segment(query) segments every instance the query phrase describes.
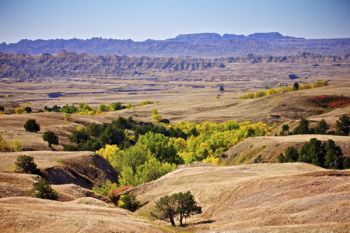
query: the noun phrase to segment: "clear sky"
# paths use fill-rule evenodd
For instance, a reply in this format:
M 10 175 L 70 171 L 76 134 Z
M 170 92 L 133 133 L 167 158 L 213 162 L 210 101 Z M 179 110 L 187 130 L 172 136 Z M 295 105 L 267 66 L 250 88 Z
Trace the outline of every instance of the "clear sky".
M 138 41 L 149 39 L 159 39 L 172 38 L 179 34 L 205 32 L 229 33 L 245 35 L 256 32 L 266 32 L 277 31 L 287 35 L 310 38 L 331 38 L 350 37 L 350 0 L 56 0 L 0 0 L 0 42 L 16 42 L 21 39 L 82 38 L 100 37 L 107 38 L 132 39 Z

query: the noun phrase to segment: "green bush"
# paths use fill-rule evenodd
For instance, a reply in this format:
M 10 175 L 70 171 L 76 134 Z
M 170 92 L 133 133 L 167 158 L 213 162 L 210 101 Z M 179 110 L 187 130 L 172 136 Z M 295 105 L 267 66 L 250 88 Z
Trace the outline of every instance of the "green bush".
M 57 145 L 59 144 L 59 140 L 55 133 L 50 131 L 46 131 L 43 135 L 43 140 L 47 142 L 50 148 L 52 148 L 52 145 Z
M 135 211 L 139 208 L 140 204 L 140 203 L 133 194 L 122 194 L 118 202 L 118 207 L 126 209 L 131 211 Z
M 32 195 L 35 197 L 45 199 L 56 200 L 57 198 L 58 197 L 56 192 L 45 179 L 41 178 L 40 178 L 38 182 L 34 183 L 33 182 Z
M 29 132 L 35 132 L 35 133 L 39 131 L 40 131 L 40 125 L 36 123 L 36 120 L 34 119 L 29 119 L 29 121 L 28 119 L 24 125 L 25 130 Z
M 39 170 L 37 168 L 37 166 L 34 161 L 33 157 L 25 155 L 20 155 L 17 159 L 15 163 L 16 171 L 21 173 L 38 174 L 39 172 Z

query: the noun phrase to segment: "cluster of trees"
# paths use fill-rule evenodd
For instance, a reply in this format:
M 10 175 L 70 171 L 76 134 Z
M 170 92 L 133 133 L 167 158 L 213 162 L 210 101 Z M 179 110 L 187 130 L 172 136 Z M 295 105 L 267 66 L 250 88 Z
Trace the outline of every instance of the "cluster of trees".
M 335 144 L 334 140 L 327 140 L 325 143 L 315 138 L 311 138 L 309 142 L 304 145 L 300 151 L 293 147 L 288 147 L 284 154 L 280 154 L 278 158 L 278 162 L 297 162 L 297 161 L 301 162 L 310 163 L 321 167 L 333 169 L 345 169 L 350 168 L 350 157 L 344 157 L 341 148 Z
M 296 82 L 291 86 L 285 86 L 277 88 L 273 88 L 265 90 L 263 90 L 255 92 L 249 92 L 244 94 L 239 98 L 244 99 L 253 99 L 276 94 L 284 93 L 301 90 L 306 89 L 314 88 L 318 87 L 327 86 L 328 84 L 329 83 L 325 80 L 320 80 L 318 81 L 310 84 L 306 83 L 304 84 L 300 84 Z
M 329 132 L 329 127 L 326 121 L 323 119 L 318 123 L 314 129 L 313 129 L 309 127 L 310 123 L 306 118 L 301 118 L 301 119 L 298 126 L 291 132 L 289 132 L 289 125 L 287 124 L 282 125 L 282 130 L 280 134 L 280 135 L 299 134 L 332 134 L 345 136 L 349 136 L 350 134 L 350 120 L 349 116 L 345 115 L 341 115 L 343 116 L 340 116 L 336 123 L 336 131 L 334 132 Z
M 183 193 L 181 192 L 170 195 L 166 195 L 160 198 L 155 204 L 155 208 L 156 212 L 152 214 L 160 219 L 170 222 L 172 226 L 175 226 L 175 219 L 178 218 L 180 226 L 183 226 L 183 220 L 197 214 L 202 214 L 202 207 L 198 206 L 191 192 L 187 192 Z
M 179 130 L 172 127 L 166 127 L 163 125 L 150 123 L 136 122 L 131 118 L 127 118 L 119 117 L 118 119 L 113 121 L 110 123 L 99 124 L 93 123 L 85 127 L 78 127 L 74 130 L 72 132 L 69 138 L 72 143 L 64 146 L 64 150 L 88 150 L 93 151 L 98 150 L 108 144 L 111 145 L 116 145 L 120 148 L 128 148 L 136 143 L 140 135 L 144 135 L 148 132 L 158 133 L 168 137 L 187 137 L 184 133 Z
M 240 141 L 247 137 L 265 135 L 270 129 L 265 123 L 253 123 L 245 122 L 239 123 L 231 121 L 221 123 L 207 122 L 198 123 L 186 122 L 182 122 L 174 125 L 162 124 L 156 125 L 152 123 L 143 124 L 134 122 L 131 118 L 128 119 L 120 118 L 110 124 L 122 132 L 130 134 L 123 136 L 119 143 L 108 143 L 95 152 L 107 160 L 120 174 L 119 181 L 121 185 L 138 185 L 156 179 L 165 174 L 175 169 L 177 165 L 185 163 L 187 164 L 196 161 L 203 161 L 209 163 L 218 164 L 220 161 L 219 156 L 230 147 Z M 94 138 L 93 134 L 89 133 L 83 137 L 95 141 L 99 140 L 100 136 Z M 88 125 L 83 131 L 88 133 L 90 130 Z M 105 143 L 101 141 L 99 145 Z M 123 141 L 126 137 L 127 141 Z
M 77 113 L 80 114 L 85 114 L 92 115 L 97 114 L 102 112 L 115 111 L 121 110 L 126 108 L 130 108 L 130 105 L 125 105 L 119 102 L 115 102 L 117 103 L 106 104 L 102 104 L 98 107 L 93 107 L 86 103 L 80 103 L 76 105 L 72 104 L 72 105 L 67 104 L 61 107 L 57 105 L 50 107 L 45 106 L 43 111 L 54 112 L 61 112 L 69 114 Z
M 44 178 L 40 177 L 38 181 L 34 183 L 31 191 L 33 196 L 38 198 L 55 200 L 58 198 L 57 193 Z M 17 159 L 15 163 L 16 171 L 17 172 L 21 173 L 34 174 L 41 176 L 42 175 L 35 162 L 34 161 L 33 157 L 25 155 L 20 155 Z

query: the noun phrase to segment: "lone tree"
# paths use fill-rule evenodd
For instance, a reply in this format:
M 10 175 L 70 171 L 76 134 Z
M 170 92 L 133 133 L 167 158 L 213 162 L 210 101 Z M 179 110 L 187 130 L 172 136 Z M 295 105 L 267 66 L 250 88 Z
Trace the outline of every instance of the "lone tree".
M 299 83 L 297 82 L 296 81 L 293 85 L 293 87 L 294 91 L 300 90 L 299 89 Z
M 289 125 L 288 124 L 284 124 L 283 126 L 282 124 L 282 130 L 281 135 L 285 135 L 283 136 L 288 135 L 289 135 Z
M 40 131 L 40 125 L 36 123 L 36 120 L 34 119 L 29 119 L 29 121 L 28 119 L 24 125 L 25 130 L 29 132 L 35 132 L 35 133 L 39 131 Z
M 37 166 L 34 162 L 33 157 L 25 155 L 20 155 L 17 159 L 15 163 L 16 169 L 16 171 L 22 173 L 37 174 L 39 173 L 39 169 L 38 171 Z
M 56 200 L 57 198 L 57 194 L 56 192 L 50 185 L 46 180 L 40 177 L 39 181 L 35 183 L 33 183 L 32 194 L 35 197 L 45 199 Z
M 342 115 L 336 123 L 336 134 L 339 135 L 348 136 L 350 131 L 350 117 L 346 115 Z
M 201 207 L 197 205 L 193 195 L 189 191 L 185 193 L 180 192 L 174 194 L 170 196 L 166 195 L 166 196 L 160 198 L 156 203 L 155 207 L 158 213 L 157 216 L 161 219 L 170 222 L 175 227 L 175 216 L 179 219 L 180 226 L 183 226 L 183 219 L 189 218 L 193 215 L 202 213 Z
M 48 146 L 52 149 L 52 145 L 57 145 L 59 144 L 59 140 L 55 133 L 50 131 L 46 131 L 43 135 L 43 140 L 47 142 L 48 142 Z

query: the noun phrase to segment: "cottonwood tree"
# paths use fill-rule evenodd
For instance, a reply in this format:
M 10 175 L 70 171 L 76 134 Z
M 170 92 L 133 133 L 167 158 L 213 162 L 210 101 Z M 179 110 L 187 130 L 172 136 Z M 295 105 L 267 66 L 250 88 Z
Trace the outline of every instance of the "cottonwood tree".
M 184 193 L 180 192 L 174 194 L 170 196 L 166 195 L 166 196 L 160 198 L 156 203 L 155 209 L 158 213 L 158 217 L 163 220 L 168 221 L 175 227 L 175 217 L 177 217 L 181 226 L 183 226 L 183 220 L 192 216 L 193 215 L 202 213 L 202 210 L 200 206 L 198 206 L 191 192 L 187 191 L 189 192 Z

